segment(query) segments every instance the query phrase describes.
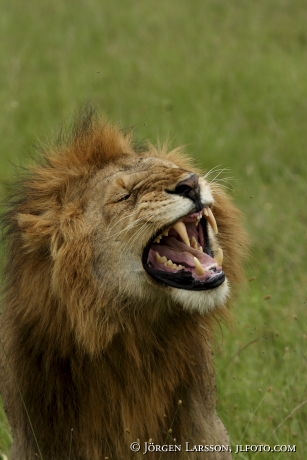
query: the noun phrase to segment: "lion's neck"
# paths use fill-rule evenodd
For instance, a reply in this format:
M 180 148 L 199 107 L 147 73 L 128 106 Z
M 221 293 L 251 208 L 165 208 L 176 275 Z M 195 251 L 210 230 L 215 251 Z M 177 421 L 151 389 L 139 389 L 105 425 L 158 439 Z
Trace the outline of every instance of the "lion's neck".
M 166 318 L 148 327 L 145 320 L 138 318 L 126 325 L 125 330 L 116 336 L 108 348 L 98 357 L 86 363 L 90 374 L 94 372 L 97 389 L 89 388 L 88 397 L 91 401 L 86 410 L 92 411 L 92 418 L 96 420 L 100 410 L 95 393 L 103 392 L 107 398 L 102 403 L 109 418 L 106 426 L 111 426 L 115 413 L 120 434 L 132 441 L 138 438 L 145 440 L 152 439 L 164 441 L 169 432 L 174 437 L 180 438 L 180 425 L 181 413 L 188 417 L 194 389 L 201 388 L 203 404 L 208 415 L 214 408 L 214 376 L 210 346 L 206 339 L 206 332 L 203 328 L 203 319 L 189 314 L 181 313 L 175 316 Z
M 22 355 L 33 356 L 33 360 L 23 360 L 28 370 L 18 377 L 23 389 L 24 401 L 29 409 L 32 424 L 42 445 L 53 431 L 53 438 L 70 444 L 70 434 L 67 430 L 67 426 L 73 429 L 74 435 L 80 438 L 80 445 L 89 445 L 85 440 L 92 439 L 93 451 L 84 453 L 85 458 L 101 458 L 94 453 L 95 448 L 106 451 L 106 456 L 116 448 L 112 444 L 115 439 L 122 439 L 124 445 L 137 439 L 147 442 L 150 438 L 163 443 L 170 437 L 178 439 L 188 439 L 196 435 L 201 423 L 197 427 L 192 424 L 205 414 L 209 421 L 215 410 L 215 382 L 209 336 L 210 325 L 206 327 L 204 318 L 196 314 L 192 315 L 181 311 L 149 322 L 144 315 L 133 315 L 113 338 L 105 349 L 94 355 L 89 354 L 75 344 L 65 357 L 59 355 L 55 342 L 46 344 L 37 348 L 46 350 L 46 356 L 36 357 L 34 348 L 20 350 Z M 37 399 L 33 393 L 33 388 L 29 385 L 31 373 L 38 373 L 39 365 L 40 386 L 44 399 Z M 181 420 L 185 420 L 184 426 L 189 428 L 191 432 L 182 432 Z M 195 408 L 194 400 L 202 401 L 202 406 Z M 44 421 L 44 431 L 40 431 L 42 417 Z M 29 346 L 29 340 L 32 330 L 27 334 Z M 195 411 L 199 411 L 199 415 L 195 416 Z M 36 336 L 36 341 L 41 340 Z

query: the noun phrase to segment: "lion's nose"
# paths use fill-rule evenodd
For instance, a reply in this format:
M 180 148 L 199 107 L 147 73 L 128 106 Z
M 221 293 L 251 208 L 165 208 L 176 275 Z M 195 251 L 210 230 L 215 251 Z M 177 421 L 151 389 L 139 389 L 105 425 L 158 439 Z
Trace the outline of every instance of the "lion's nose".
M 192 174 L 185 179 L 179 182 L 172 191 L 168 190 L 168 192 L 182 196 L 190 199 L 194 202 L 196 207 L 196 211 L 201 211 L 202 207 L 200 195 L 199 176 L 196 174 Z
M 198 192 L 199 194 L 199 176 L 196 174 L 192 174 L 184 180 L 179 182 L 176 186 L 174 190 L 174 193 L 185 197 L 190 198 L 193 200 L 194 195 Z

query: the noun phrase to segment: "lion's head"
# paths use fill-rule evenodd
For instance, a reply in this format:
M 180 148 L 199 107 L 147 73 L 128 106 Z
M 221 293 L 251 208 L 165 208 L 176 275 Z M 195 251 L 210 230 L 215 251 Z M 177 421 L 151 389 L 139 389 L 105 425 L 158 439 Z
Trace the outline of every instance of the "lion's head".
M 226 303 L 231 285 L 240 279 L 242 249 L 244 245 L 244 234 L 241 229 L 239 213 L 221 188 L 207 180 L 178 149 L 168 152 L 151 147 L 136 151 L 133 147 L 130 135 L 126 135 L 110 125 L 90 117 L 83 121 L 67 144 L 47 153 L 44 164 L 35 167 L 24 181 L 6 219 L 12 235 L 11 257 L 9 263 L 11 294 L 16 287 L 23 292 L 23 308 L 35 316 L 38 302 L 57 305 L 48 315 L 57 315 L 70 326 L 84 346 L 94 351 L 100 342 L 106 345 L 113 334 L 126 324 L 125 317 L 138 313 L 154 317 L 166 311 L 182 309 L 203 314 Z M 45 333 L 51 327 L 45 318 Z
M 128 296 L 143 300 L 147 297 L 163 297 L 169 305 L 174 301 L 181 303 L 183 308 L 199 310 L 203 313 L 225 302 L 229 289 L 227 279 L 222 268 L 223 252 L 217 236 L 218 228 L 212 209 L 214 202 L 213 191 L 207 181 L 182 163 L 178 154 L 173 158 L 157 156 L 156 152 L 150 151 L 145 153 L 129 155 L 118 159 L 98 172 L 89 182 L 86 201 L 88 205 L 84 215 L 87 222 L 95 222 L 96 234 L 94 239 L 95 253 L 95 272 L 99 283 L 112 285 Z

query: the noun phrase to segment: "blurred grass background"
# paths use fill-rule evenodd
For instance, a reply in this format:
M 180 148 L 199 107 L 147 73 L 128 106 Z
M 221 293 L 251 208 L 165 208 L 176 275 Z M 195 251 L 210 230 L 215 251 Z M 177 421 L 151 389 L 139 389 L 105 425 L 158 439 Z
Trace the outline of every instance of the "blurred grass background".
M 147 0 L 143 2 L 132 0 L 82 0 L 76 1 L 13 0 L 1 2 L 0 27 L 0 133 L 0 182 L 11 180 L 18 165 L 28 164 L 37 141 L 52 139 L 59 128 L 85 103 L 93 103 L 112 120 L 124 127 L 133 127 L 139 139 L 171 139 L 173 145 L 185 144 L 188 152 L 194 155 L 206 170 L 216 166 L 223 168 L 236 202 L 244 212 L 252 244 L 248 267 L 248 283 L 234 307 L 234 324 L 218 334 L 216 359 L 217 365 L 219 411 L 230 433 L 232 444 L 268 444 L 297 445 L 297 453 L 239 453 L 237 459 L 262 458 L 305 460 L 307 445 L 307 263 L 306 244 L 307 208 L 306 199 L 307 157 L 307 8 L 304 0 L 238 0 L 231 2 L 224 0 Z M 0 416 L 0 452 L 8 452 L 11 437 L 4 417 Z

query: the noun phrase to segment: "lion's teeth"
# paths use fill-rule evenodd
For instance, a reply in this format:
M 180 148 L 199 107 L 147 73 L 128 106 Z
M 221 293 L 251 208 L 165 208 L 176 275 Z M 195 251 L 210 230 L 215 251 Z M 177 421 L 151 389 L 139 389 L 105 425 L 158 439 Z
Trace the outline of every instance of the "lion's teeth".
M 200 221 L 202 217 L 202 214 L 198 214 L 196 218 L 196 223 L 195 221 L 196 226 L 198 226 Z
M 208 217 L 209 213 L 208 215 L 208 208 L 204 207 L 206 208 L 203 208 L 203 215 L 207 217 Z
M 192 235 L 191 242 L 191 247 L 195 249 L 203 252 L 203 248 L 202 248 L 200 244 L 199 246 L 197 239 L 193 236 Z
M 190 243 L 189 238 L 185 224 L 183 222 L 179 221 L 173 225 L 173 227 L 176 231 L 187 246 L 190 246 Z
M 213 229 L 216 235 L 218 232 L 218 227 L 216 221 L 216 220 L 212 211 L 211 208 L 208 207 L 203 209 L 203 213 L 206 217 L 209 223 Z
M 215 254 L 214 258 L 218 265 L 221 266 L 222 266 L 223 262 L 223 252 L 222 248 L 218 248 L 215 252 Z
M 164 236 L 168 236 L 169 232 L 169 229 L 164 230 L 166 231 L 162 231 L 164 232 L 160 234 L 154 239 L 154 243 L 160 243 L 162 239 Z
M 160 243 L 161 239 L 162 239 L 162 235 L 161 234 L 159 235 L 154 239 L 154 243 Z
M 205 270 L 198 259 L 195 257 L 194 256 L 195 267 L 195 271 L 197 275 L 201 276 L 205 274 L 206 272 Z
M 155 252 L 156 259 L 158 263 L 162 264 L 166 267 L 171 268 L 175 270 L 180 270 L 184 269 L 184 266 L 180 265 L 178 265 L 171 260 L 166 257 L 167 256 L 162 256 L 157 252 Z
M 168 259 L 164 256 L 162 256 L 157 252 L 155 252 L 156 256 L 156 259 L 158 262 L 163 264 L 163 263 L 167 262 Z
M 193 236 L 192 235 L 191 242 L 191 247 L 195 249 L 198 249 L 198 246 L 196 238 Z

